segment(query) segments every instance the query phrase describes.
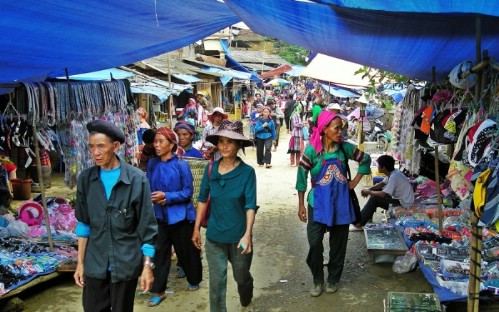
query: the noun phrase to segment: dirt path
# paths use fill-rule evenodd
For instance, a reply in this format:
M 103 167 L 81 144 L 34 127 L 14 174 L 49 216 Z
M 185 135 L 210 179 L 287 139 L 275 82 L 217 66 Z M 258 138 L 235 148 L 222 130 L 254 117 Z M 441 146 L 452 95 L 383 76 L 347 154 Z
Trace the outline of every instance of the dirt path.
M 256 166 L 255 151 L 248 149 L 243 159 L 249 164 L 254 166 L 257 174 L 258 188 L 258 203 L 261 207 L 257 215 L 254 234 L 255 255 L 252 270 L 255 281 L 255 311 L 340 311 L 344 312 L 355 311 L 383 311 L 383 300 L 389 291 L 414 292 L 433 292 L 419 270 L 410 273 L 399 274 L 392 272 L 391 264 L 375 264 L 370 258 L 366 249 L 363 232 L 350 232 L 346 263 L 338 293 L 325 294 L 313 299 L 308 293 L 311 283 L 311 275 L 305 261 L 308 248 L 305 229 L 306 225 L 297 219 L 297 196 L 294 188 L 296 173 L 296 168 L 289 166 L 287 151 L 288 135 L 282 129 L 280 146 L 273 156 L 273 168 L 268 169 Z M 83 311 L 81 307 L 81 290 L 73 284 L 71 275 L 69 274 L 26 291 L 19 296 L 25 303 L 26 311 Z M 206 262 L 204 258 L 204 280 L 199 291 L 193 293 L 186 290 L 186 279 L 177 279 L 170 275 L 169 289 L 175 292 L 157 307 L 151 308 L 145 306 L 146 296 L 136 296 L 135 311 L 209 311 L 208 298 L 208 272 Z M 228 311 L 238 311 L 239 307 L 236 288 L 229 270 L 228 278 L 229 282 L 227 295 Z M 375 221 L 380 219 L 380 215 L 375 215 Z M 362 186 L 357 186 L 359 193 Z M 360 197 L 362 206 L 364 200 Z M 328 251 L 326 247 L 325 257 Z

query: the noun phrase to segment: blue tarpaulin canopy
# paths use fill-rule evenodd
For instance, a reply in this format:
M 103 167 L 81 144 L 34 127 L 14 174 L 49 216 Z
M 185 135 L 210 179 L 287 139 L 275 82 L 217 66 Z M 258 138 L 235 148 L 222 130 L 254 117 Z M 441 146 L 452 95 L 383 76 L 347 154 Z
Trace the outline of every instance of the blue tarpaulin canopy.
M 240 21 L 238 17 L 222 2 L 215 0 L 128 1 L 114 0 L 89 1 L 83 0 L 66 1 L 60 0 L 47 0 L 43 1 L 31 0 L 20 1 L 0 0 L 0 29 L 2 29 L 2 43 L 0 47 L 0 83 L 8 83 L 27 80 L 36 81 L 44 80 L 47 76 L 54 77 L 65 76 L 65 67 L 71 75 L 106 69 L 133 63 L 186 46 Z
M 475 60 L 475 18 L 478 13 L 481 19 L 481 31 L 482 49 L 489 51 L 489 55 L 498 57 L 499 49 L 499 1 L 465 0 L 427 0 L 409 1 L 387 0 L 337 0 L 311 1 L 276 0 L 225 0 L 226 4 L 254 31 L 265 36 L 271 36 L 302 47 L 341 59 L 404 75 L 413 78 L 432 80 L 432 66 L 435 66 L 438 80 L 446 77 L 453 67 L 464 60 Z
M 284 73 L 292 77 L 297 77 L 301 76 L 302 72 L 304 71 L 306 67 L 305 66 L 297 65 L 293 65 L 291 70 L 287 71 L 288 72 Z
M 203 80 L 197 77 L 192 75 L 184 74 L 173 73 L 172 76 L 173 76 L 178 79 L 182 80 L 189 83 L 195 83 Z
M 123 70 L 115 68 L 104 70 L 87 73 L 69 76 L 69 79 L 74 80 L 111 80 L 111 78 L 116 79 L 124 79 L 129 78 L 135 76 L 135 74 L 128 71 Z M 66 77 L 56 77 L 59 79 L 66 79 Z
M 152 94 L 158 97 L 161 102 L 166 101 L 171 94 L 178 96 L 181 92 L 185 90 L 189 91 L 193 87 L 190 85 L 185 85 L 173 83 L 169 83 L 161 80 L 153 79 L 149 81 L 139 82 L 131 82 L 131 89 L 132 93 L 141 93 Z
M 242 72 L 250 73 L 251 74 L 249 79 L 256 82 L 261 82 L 261 80 L 256 73 L 256 72 L 248 70 L 247 68 L 243 66 L 239 63 L 233 58 L 231 57 L 230 53 L 229 44 L 228 40 L 224 39 L 221 39 L 220 42 L 223 50 L 225 54 L 226 62 L 226 67 Z
M 353 91 L 334 85 L 330 85 L 323 83 L 321 83 L 321 87 L 332 95 L 336 97 L 345 98 L 357 98 L 361 95 Z

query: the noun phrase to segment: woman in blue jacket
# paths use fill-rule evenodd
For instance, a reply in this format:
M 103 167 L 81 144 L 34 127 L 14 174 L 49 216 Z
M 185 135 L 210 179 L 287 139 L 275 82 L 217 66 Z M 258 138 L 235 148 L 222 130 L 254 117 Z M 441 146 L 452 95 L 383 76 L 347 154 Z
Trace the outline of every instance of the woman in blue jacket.
M 191 240 L 193 232 L 196 213 L 192 202 L 193 190 L 193 177 L 189 166 L 187 162 L 178 158 L 175 154 L 178 143 L 177 135 L 171 129 L 162 127 L 157 130 L 153 145 L 157 156 L 148 162 L 147 175 L 151 188 L 151 198 L 158 225 L 158 237 L 156 241 L 156 250 L 155 259 L 156 267 L 154 271 L 154 281 L 151 291 L 153 295 L 148 302 L 149 307 L 157 305 L 166 298 L 165 292 L 171 264 L 171 247 L 174 246 L 178 258 L 185 272 L 189 284 L 188 289 L 193 291 L 199 289 L 199 284 L 202 279 L 202 268 L 200 252 L 193 244 Z
M 271 150 L 272 146 L 276 143 L 276 138 L 275 125 L 270 115 L 270 109 L 265 106 L 262 112 L 262 116 L 258 118 L 255 127 L 256 146 L 257 160 L 258 165 L 261 166 L 265 165 L 267 169 L 272 167 L 271 162 Z

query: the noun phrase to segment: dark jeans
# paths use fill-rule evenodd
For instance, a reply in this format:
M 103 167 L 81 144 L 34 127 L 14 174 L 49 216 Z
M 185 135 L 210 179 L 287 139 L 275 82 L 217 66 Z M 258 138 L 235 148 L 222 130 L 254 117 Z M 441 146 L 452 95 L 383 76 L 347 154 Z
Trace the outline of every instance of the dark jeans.
M 84 311 L 93 312 L 106 312 L 115 311 L 132 312 L 134 308 L 134 301 L 137 284 L 138 279 L 120 282 L 112 283 L 110 274 L 109 272 L 107 278 L 103 280 L 92 278 L 85 276 L 85 286 L 83 290 L 82 300 Z
M 330 283 L 338 283 L 341 277 L 344 265 L 349 232 L 349 225 L 335 225 L 331 227 L 313 221 L 313 208 L 309 204 L 308 209 L 307 236 L 309 244 L 309 251 L 306 262 L 310 269 L 313 277 L 314 284 L 324 284 L 324 260 L 323 253 L 324 251 L 323 240 L 326 229 L 329 231 L 329 261 L 327 266 L 328 270 L 328 276 L 327 281 Z
M 285 117 L 287 116 L 284 117 L 284 118 L 286 126 L 286 128 L 288 131 L 289 133 L 290 127 L 290 116 Z
M 390 204 L 399 205 L 400 201 L 391 197 L 387 195 L 383 198 L 375 196 L 371 196 L 363 208 L 361 212 L 361 217 L 360 224 L 363 226 L 371 220 L 378 207 L 383 209 L 388 210 Z
M 258 165 L 269 164 L 271 164 L 271 155 L 272 141 L 272 137 L 265 139 L 256 138 L 256 145 L 257 161 Z
M 160 293 L 165 291 L 167 286 L 168 277 L 171 265 L 171 247 L 174 246 L 178 258 L 186 275 L 188 283 L 192 285 L 198 285 L 202 279 L 202 268 L 200 250 L 195 247 L 191 240 L 194 227 L 194 223 L 190 223 L 185 221 L 170 225 L 158 221 L 158 235 L 155 246 L 156 250 L 154 261 L 156 266 L 154 270 L 154 282 L 150 292 L 155 293 Z
M 241 255 L 241 249 L 237 249 L 237 243 L 218 243 L 206 239 L 205 248 L 206 246 L 206 254 L 209 270 L 209 286 L 210 312 L 226 312 L 227 271 L 228 261 L 232 264 L 233 277 L 237 284 L 241 305 L 246 306 L 250 304 L 253 297 L 253 278 L 250 271 L 254 249 L 252 253 Z
M 275 127 L 276 137 L 276 144 L 275 146 L 277 147 L 279 143 L 280 131 L 281 125 L 277 125 L 277 123 Z

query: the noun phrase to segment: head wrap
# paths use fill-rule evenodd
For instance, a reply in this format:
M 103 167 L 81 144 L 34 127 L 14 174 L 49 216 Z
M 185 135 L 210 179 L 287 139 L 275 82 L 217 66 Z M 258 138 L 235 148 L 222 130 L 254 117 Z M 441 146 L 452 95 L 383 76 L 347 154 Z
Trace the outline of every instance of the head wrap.
M 323 148 L 322 141 L 322 133 L 324 129 L 331 121 L 337 117 L 339 118 L 339 116 L 331 112 L 326 110 L 326 111 L 321 112 L 318 118 L 317 122 L 317 126 L 313 128 L 313 132 L 311 136 L 309 144 L 313 146 L 317 154 L 321 152 Z
M 196 131 L 194 126 L 191 124 L 185 121 L 179 121 L 175 124 L 174 129 L 175 133 L 176 132 L 181 129 L 185 130 L 192 134 L 193 135 L 195 135 Z
M 176 145 L 178 145 L 178 137 L 176 133 L 169 128 L 163 127 L 161 127 L 156 130 L 156 134 L 160 134 L 164 136 L 170 141 Z
M 193 106 L 197 105 L 197 103 L 195 99 L 194 98 L 190 98 L 188 99 L 188 103 L 187 105 Z

